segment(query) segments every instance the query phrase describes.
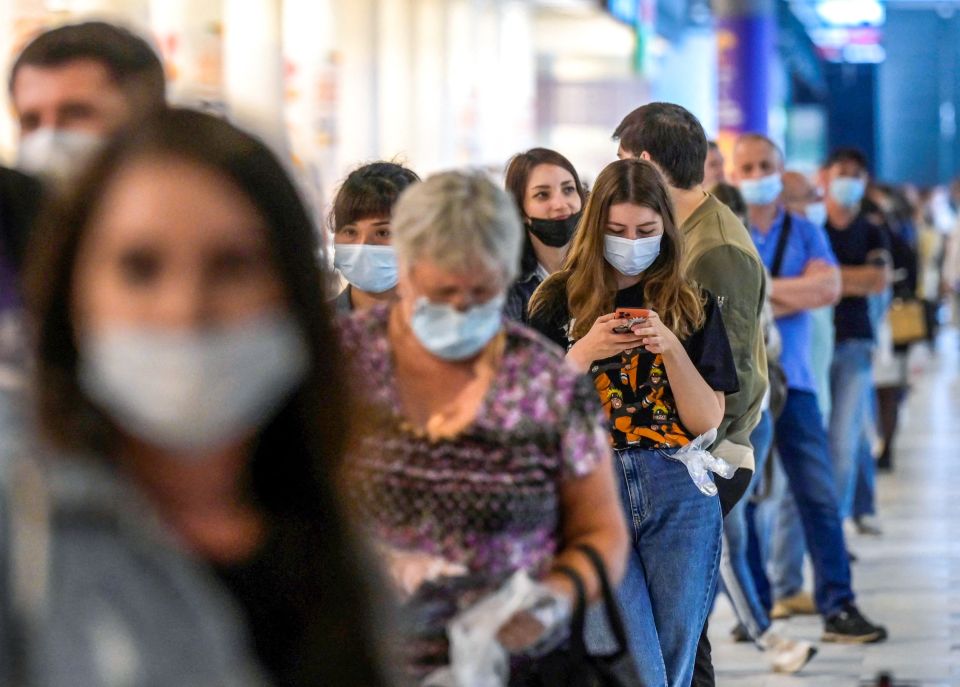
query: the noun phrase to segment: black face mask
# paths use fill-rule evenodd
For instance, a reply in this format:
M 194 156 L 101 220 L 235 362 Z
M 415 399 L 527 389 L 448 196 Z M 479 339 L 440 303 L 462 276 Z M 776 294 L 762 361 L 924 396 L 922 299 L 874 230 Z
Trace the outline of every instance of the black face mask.
M 528 219 L 527 229 L 545 245 L 558 248 L 567 245 L 571 239 L 583 212 L 578 212 L 562 220 Z

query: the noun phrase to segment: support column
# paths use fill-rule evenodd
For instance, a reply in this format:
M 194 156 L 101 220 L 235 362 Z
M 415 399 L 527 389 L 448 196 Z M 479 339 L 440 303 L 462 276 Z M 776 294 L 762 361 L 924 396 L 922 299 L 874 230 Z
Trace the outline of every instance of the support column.
M 281 0 L 225 0 L 223 9 L 224 25 L 224 90 L 229 113 L 232 120 L 263 138 L 285 160 L 288 150 L 284 118 L 284 78 L 281 43 Z
M 717 0 L 714 5 L 717 19 L 718 71 L 718 117 L 720 146 L 728 156 L 737 135 L 749 131 L 767 134 L 770 108 L 771 72 L 777 26 L 774 0 Z

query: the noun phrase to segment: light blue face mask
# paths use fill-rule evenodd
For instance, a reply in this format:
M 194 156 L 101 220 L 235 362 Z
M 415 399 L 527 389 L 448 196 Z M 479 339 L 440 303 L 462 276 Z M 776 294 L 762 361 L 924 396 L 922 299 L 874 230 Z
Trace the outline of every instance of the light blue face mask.
M 415 305 L 411 321 L 411 327 L 414 334 L 423 346 L 434 355 L 445 360 L 455 361 L 467 359 L 479 353 L 502 328 L 502 312 L 506 297 L 502 294 L 485 303 L 473 306 L 462 312 L 448 304 L 433 303 L 425 297 L 418 299 Z
M 756 206 L 763 205 L 768 205 L 776 201 L 783 189 L 782 179 L 780 173 L 776 173 L 760 178 L 742 180 L 739 185 L 739 189 L 744 199 L 747 204 Z
M 821 201 L 807 204 L 805 210 L 805 215 L 808 220 L 815 225 L 821 227 L 825 225 L 827 220 L 827 211 L 825 203 Z
M 386 246 L 359 244 L 335 244 L 334 265 L 352 286 L 369 293 L 382 293 L 396 287 L 398 280 L 398 270 L 395 249 L 391 246 Z
M 641 273 L 654 263 L 660 252 L 662 234 L 650 237 L 632 240 L 609 234 L 604 235 L 605 248 L 604 255 L 607 262 L 621 273 L 628 276 L 635 276 Z
M 840 205 L 846 208 L 854 208 L 859 204 L 865 193 L 866 187 L 866 183 L 864 179 L 856 177 L 837 177 L 830 183 L 829 192 L 832 198 Z

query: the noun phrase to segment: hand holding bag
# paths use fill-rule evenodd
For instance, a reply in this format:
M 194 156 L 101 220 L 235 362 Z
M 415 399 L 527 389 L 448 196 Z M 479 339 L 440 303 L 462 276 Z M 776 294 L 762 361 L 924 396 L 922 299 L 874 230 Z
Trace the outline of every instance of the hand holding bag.
M 516 680 L 511 680 L 511 687 L 642 687 L 642 683 L 632 656 L 629 652 L 625 627 L 601 557 L 593 547 L 584 544 L 576 546 L 588 557 L 594 567 L 601 585 L 603 602 L 609 626 L 618 647 L 613 653 L 601 655 L 591 655 L 587 652 L 584 632 L 586 605 L 585 585 L 577 572 L 566 566 L 559 566 L 555 569 L 569 578 L 576 589 L 576 600 L 571 623 L 571 633 L 567 645 L 537 660 L 532 667 Z

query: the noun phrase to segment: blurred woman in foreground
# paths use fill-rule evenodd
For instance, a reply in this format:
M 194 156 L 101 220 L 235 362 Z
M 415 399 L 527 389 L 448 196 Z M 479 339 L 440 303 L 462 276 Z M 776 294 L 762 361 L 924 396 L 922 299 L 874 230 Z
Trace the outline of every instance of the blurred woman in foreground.
M 32 312 L 38 331 L 36 394 L 42 438 L 59 450 L 34 477 L 14 482 L 2 504 L 11 534 L 0 549 L 5 569 L 20 571 L 1 599 L 13 613 L 0 617 L 0 637 L 18 639 L 1 647 L 23 683 L 49 685 L 383 685 L 370 632 L 370 607 L 359 566 L 335 496 L 335 476 L 347 434 L 346 385 L 329 310 L 323 303 L 315 229 L 282 167 L 265 146 L 221 120 L 183 109 L 162 113 L 112 143 L 52 216 L 37 241 L 29 274 Z M 19 545 L 24 532 L 35 544 L 32 556 Z M 23 509 L 24 487 L 36 496 Z

